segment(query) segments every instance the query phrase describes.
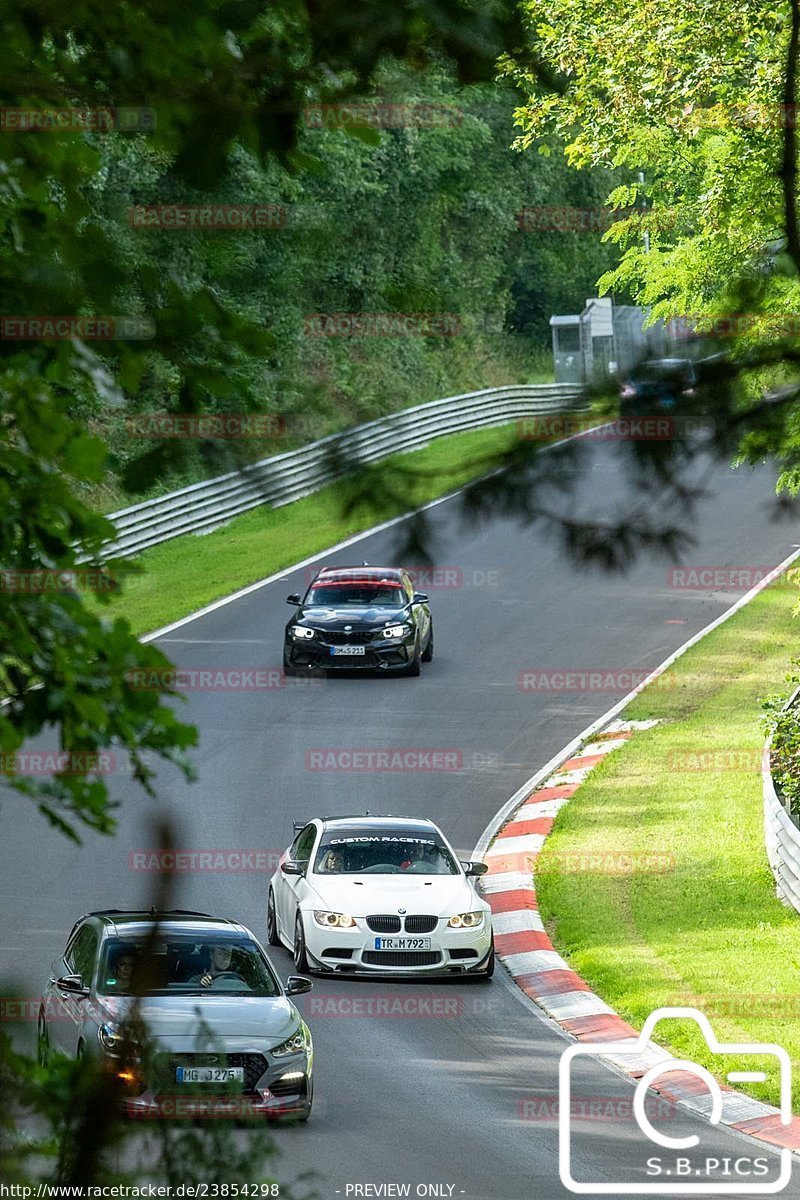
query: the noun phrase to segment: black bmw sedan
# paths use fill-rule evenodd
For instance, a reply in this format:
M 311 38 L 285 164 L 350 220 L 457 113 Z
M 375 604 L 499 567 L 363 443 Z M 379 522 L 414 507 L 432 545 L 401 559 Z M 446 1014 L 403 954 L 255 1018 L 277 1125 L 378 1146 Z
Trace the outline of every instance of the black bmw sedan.
M 434 644 L 432 620 L 426 594 L 415 591 L 408 573 L 402 569 L 365 566 L 323 568 L 313 580 L 304 597 L 293 593 L 286 601 L 298 609 L 285 628 L 284 669 L 286 674 L 296 674 L 312 668 L 337 669 L 375 669 L 418 677 L 422 662 L 432 660 Z

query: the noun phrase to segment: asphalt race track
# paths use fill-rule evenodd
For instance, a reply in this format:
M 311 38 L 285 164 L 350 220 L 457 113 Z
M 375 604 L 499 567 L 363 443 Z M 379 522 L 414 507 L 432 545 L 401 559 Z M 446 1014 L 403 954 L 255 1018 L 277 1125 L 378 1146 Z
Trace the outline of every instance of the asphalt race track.
M 668 585 L 668 562 L 641 560 L 623 577 L 575 567 L 551 540 L 506 518 L 467 528 L 450 500 L 433 510 L 437 562 L 459 586 L 430 590 L 436 630 L 436 657 L 418 680 L 354 675 L 264 690 L 191 693 L 181 711 L 201 728 L 197 784 L 187 785 L 169 768 L 160 776 L 184 849 L 284 850 L 292 836 L 292 819 L 366 811 L 431 816 L 466 859 L 489 820 L 533 771 L 630 689 L 590 693 L 520 691 L 519 673 L 527 668 L 646 672 L 722 612 L 742 593 L 680 590 Z M 568 1194 L 559 1181 L 556 1107 L 562 1034 L 502 978 L 501 967 L 491 985 L 317 979 L 313 993 L 298 999 L 315 1035 L 318 1104 L 309 1126 L 278 1129 L 284 1179 L 316 1170 L 318 1195 L 327 1199 L 399 1193 L 355 1189 L 355 1185 L 410 1184 L 410 1193 L 502 1200 L 551 1200 Z M 47 826 L 24 798 L 6 794 L 0 882 L 5 919 L 0 948 L 0 977 L 35 998 L 75 918 L 89 909 L 146 905 L 152 892 L 153 876 L 131 869 L 134 854 L 150 847 L 149 822 L 155 809 L 121 769 L 111 782 L 120 806 L 117 838 L 90 836 L 77 848 Z M 772 471 L 713 470 L 686 563 L 713 565 L 777 565 L 794 549 L 797 509 L 776 507 Z M 173 631 L 159 643 L 181 668 L 279 668 L 288 592 L 303 589 L 308 573 L 303 569 Z M 583 1179 L 606 1183 L 643 1178 L 641 1137 L 631 1117 L 576 1122 L 575 1171 Z M 242 920 L 263 940 L 267 873 L 197 872 L 180 877 L 176 904 Z M 388 772 L 312 769 L 314 750 L 375 748 L 457 750 L 461 769 Z M 613 443 L 596 444 L 578 483 L 580 503 L 595 512 L 619 498 L 623 488 Z M 671 1136 L 694 1131 L 715 1157 L 759 1156 L 762 1148 L 671 1111 L 663 1116 Z M 630 1102 L 634 1089 L 618 1075 L 595 1063 L 575 1083 L 583 1100 Z M 386 530 L 323 562 L 392 561 L 393 530 Z M 404 997 L 411 1015 L 350 1015 L 355 1000 L 366 1008 Z M 281 949 L 273 957 L 284 977 L 292 971 L 290 955 Z M 800 1197 L 796 1179 L 782 1195 Z

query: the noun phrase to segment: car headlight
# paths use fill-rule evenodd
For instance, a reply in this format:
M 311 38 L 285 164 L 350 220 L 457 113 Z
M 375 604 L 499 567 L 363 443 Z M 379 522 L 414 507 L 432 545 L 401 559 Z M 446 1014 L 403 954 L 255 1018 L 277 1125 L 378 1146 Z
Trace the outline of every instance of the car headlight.
M 309 639 L 314 637 L 315 631 L 309 628 L 297 625 L 293 625 L 291 629 L 292 634 L 295 638 L 302 639 Z
M 411 627 L 406 624 L 402 624 L 398 625 L 394 625 L 384 628 L 383 635 L 386 638 L 397 638 L 405 636 L 411 632 Z
M 119 1050 L 123 1044 L 125 1040 L 124 1036 L 119 1032 L 115 1031 L 107 1024 L 99 1025 L 98 1032 L 98 1038 L 104 1049 L 110 1052 L 115 1052 Z
M 319 925 L 328 928 L 357 928 L 356 921 L 350 916 L 345 914 L 323 910 L 314 910 L 313 914 L 315 922 Z
M 307 1039 L 304 1029 L 300 1028 L 286 1040 L 277 1046 L 272 1048 L 270 1052 L 274 1057 L 282 1057 L 303 1052 L 307 1047 Z
M 452 928 L 478 928 L 483 922 L 483 910 L 453 915 L 448 922 L 448 926 Z

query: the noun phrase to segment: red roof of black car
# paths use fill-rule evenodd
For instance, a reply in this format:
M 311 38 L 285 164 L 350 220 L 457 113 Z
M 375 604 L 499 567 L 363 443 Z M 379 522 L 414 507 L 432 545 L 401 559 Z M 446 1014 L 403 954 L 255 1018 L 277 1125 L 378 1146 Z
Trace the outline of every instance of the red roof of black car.
M 378 582 L 382 581 L 400 583 L 402 578 L 401 570 L 397 568 L 387 568 L 367 566 L 355 566 L 351 567 L 338 567 L 322 568 L 316 578 L 327 583 L 340 581 L 345 582 Z

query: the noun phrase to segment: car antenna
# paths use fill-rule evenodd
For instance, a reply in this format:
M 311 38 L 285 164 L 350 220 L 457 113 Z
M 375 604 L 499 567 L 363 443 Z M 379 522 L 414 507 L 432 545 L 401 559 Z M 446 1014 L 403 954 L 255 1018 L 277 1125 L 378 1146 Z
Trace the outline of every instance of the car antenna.
M 370 565 L 368 561 L 369 560 L 364 559 L 363 561 L 362 559 L 362 565 L 364 566 L 368 566 Z

